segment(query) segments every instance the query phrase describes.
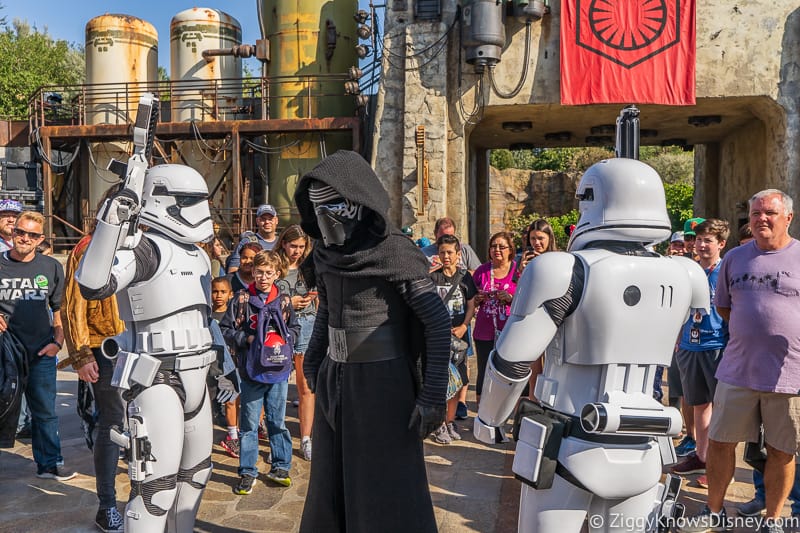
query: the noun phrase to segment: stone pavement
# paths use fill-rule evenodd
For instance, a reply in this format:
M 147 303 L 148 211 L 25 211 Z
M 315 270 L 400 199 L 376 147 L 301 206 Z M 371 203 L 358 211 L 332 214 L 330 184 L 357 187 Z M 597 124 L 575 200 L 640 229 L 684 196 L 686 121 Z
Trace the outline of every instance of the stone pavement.
M 79 473 L 76 478 L 64 483 L 36 478 L 29 439 L 18 443 L 12 450 L 0 450 L 0 532 L 95 532 L 93 521 L 98 506 L 94 486 L 92 455 L 85 445 L 75 410 L 78 375 L 69 370 L 59 372 L 57 407 L 60 419 L 63 454 L 67 465 Z M 427 442 L 425 446 L 429 479 L 439 530 L 443 533 L 467 532 L 500 533 L 516 530 L 519 486 L 510 471 L 513 454 L 513 444 L 488 447 L 476 442 L 471 435 L 471 419 L 461 423 L 463 440 L 446 447 Z M 306 491 L 310 464 L 299 455 L 299 440 L 294 438 L 293 485 L 287 489 L 273 484 L 264 479 L 266 445 L 262 446 L 261 475 L 252 495 L 239 496 L 232 493 L 238 460 L 229 457 L 216 445 L 213 452 L 214 473 L 203 498 L 196 526 L 196 532 L 290 532 L 298 529 Z M 751 498 L 750 470 L 741 463 L 736 470 L 735 481 L 728 493 L 727 508 L 734 514 L 733 504 Z M 696 486 L 696 476 L 691 476 L 681 499 L 691 512 L 696 512 L 705 500 L 705 490 Z M 121 462 L 116 479 L 121 511 L 128 492 L 127 476 Z M 290 404 L 287 408 L 287 424 L 295 437 L 298 431 L 296 411 Z M 225 436 L 222 428 L 215 428 L 216 442 Z M 293 385 L 290 389 L 290 400 L 294 395 Z

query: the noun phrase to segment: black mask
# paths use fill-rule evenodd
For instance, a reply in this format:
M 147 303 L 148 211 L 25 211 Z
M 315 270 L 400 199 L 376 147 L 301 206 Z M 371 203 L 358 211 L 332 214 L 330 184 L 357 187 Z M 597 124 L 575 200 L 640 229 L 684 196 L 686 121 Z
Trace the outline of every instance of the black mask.
M 325 246 L 343 246 L 353 235 L 362 217 L 363 206 L 351 202 L 343 197 L 320 204 L 315 204 L 315 210 L 317 221 Z

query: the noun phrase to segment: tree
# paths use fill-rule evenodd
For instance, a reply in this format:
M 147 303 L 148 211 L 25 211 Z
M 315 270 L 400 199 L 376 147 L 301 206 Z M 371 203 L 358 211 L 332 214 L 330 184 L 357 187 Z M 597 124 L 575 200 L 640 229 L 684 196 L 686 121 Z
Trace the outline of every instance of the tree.
M 28 101 L 39 87 L 47 85 L 71 85 L 83 83 L 85 79 L 84 55 L 82 49 L 63 40 L 55 40 L 46 32 L 41 32 L 30 26 L 27 22 L 15 19 L 11 26 L 5 25 L 0 32 L 0 116 L 16 118 L 28 118 Z
M 565 250 L 569 239 L 567 234 L 566 227 L 576 224 L 579 218 L 579 212 L 575 209 L 563 215 L 550 217 L 543 217 L 537 214 L 522 215 L 514 218 L 509 222 L 508 229 L 514 236 L 516 247 L 520 247 L 525 243 L 522 243 L 522 238 L 525 230 L 531 223 L 540 218 L 544 218 L 552 228 L 555 236 L 557 245 L 560 250 Z
M 672 226 L 674 232 L 683 229 L 683 222 L 693 217 L 693 197 L 694 189 L 693 185 L 686 183 L 665 183 L 664 186 L 668 213 Z

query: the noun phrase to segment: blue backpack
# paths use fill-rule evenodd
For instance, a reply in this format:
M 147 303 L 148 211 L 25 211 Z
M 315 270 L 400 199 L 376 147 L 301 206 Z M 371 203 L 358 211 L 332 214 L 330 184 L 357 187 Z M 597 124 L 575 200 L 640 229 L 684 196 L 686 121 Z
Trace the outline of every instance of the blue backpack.
M 292 370 L 293 340 L 281 313 L 281 297 L 265 305 L 257 295 L 250 295 L 248 302 L 258 310 L 258 314 L 255 339 L 248 350 L 244 367 L 248 378 L 258 383 L 273 384 L 287 381 Z

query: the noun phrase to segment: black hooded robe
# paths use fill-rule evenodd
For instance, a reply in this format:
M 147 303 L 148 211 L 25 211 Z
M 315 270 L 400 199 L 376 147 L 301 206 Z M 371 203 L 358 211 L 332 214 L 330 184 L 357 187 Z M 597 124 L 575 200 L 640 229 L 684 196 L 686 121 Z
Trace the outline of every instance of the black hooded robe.
M 407 427 L 416 403 L 432 406 L 445 404 L 450 335 L 449 317 L 428 276 L 428 263 L 418 248 L 384 218 L 389 206 L 388 196 L 369 165 L 355 152 L 340 151 L 324 160 L 300 180 L 295 196 L 305 232 L 317 239 L 312 257 L 320 304 L 310 344 L 304 358 L 304 374 L 315 386 L 314 455 L 300 532 L 386 532 L 433 532 L 437 530 L 427 480 L 422 443 L 415 428 Z M 369 208 L 357 235 L 342 247 L 324 248 L 307 190 L 312 179 L 322 181 L 353 201 Z M 329 325 L 349 332 L 381 326 L 406 333 L 385 350 L 406 350 L 407 357 L 363 363 L 337 362 L 327 357 Z M 417 387 L 413 330 L 423 337 L 426 360 L 422 390 Z

